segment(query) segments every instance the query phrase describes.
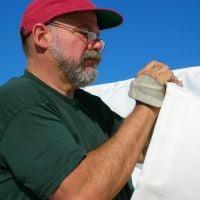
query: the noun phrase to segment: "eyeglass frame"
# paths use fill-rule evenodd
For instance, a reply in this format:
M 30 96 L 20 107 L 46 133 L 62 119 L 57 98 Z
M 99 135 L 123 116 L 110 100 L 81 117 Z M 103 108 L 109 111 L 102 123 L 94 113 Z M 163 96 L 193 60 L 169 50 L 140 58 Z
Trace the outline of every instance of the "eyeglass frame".
M 52 25 L 57 27 L 62 28 L 69 31 L 76 36 L 81 40 L 87 45 L 88 45 L 88 43 L 91 43 L 100 42 L 102 46 L 102 48 L 98 51 L 101 52 L 104 50 L 105 46 L 105 41 L 99 38 L 98 39 L 98 34 L 95 33 L 90 31 L 83 30 L 73 26 L 60 22 L 56 21 L 53 21 L 48 24 L 48 25 Z M 87 38 L 87 43 L 82 39 L 77 35 L 73 33 L 75 32 L 79 33 L 81 34 Z

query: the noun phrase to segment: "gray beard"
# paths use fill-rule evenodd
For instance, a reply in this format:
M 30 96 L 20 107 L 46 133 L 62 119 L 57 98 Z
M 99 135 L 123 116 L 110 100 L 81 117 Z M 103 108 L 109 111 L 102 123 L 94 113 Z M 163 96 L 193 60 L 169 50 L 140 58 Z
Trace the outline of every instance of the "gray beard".
M 84 66 L 84 62 L 90 59 L 94 60 L 98 63 L 96 64 L 97 66 L 101 59 L 101 57 L 100 53 L 99 53 L 94 50 L 86 50 L 82 56 L 81 59 L 80 63 L 78 63 L 71 59 L 66 57 L 61 49 L 58 41 L 57 41 L 51 46 L 50 50 L 55 59 L 58 63 L 59 68 L 66 78 L 71 80 L 76 87 L 84 87 L 94 82 L 96 79 L 98 75 L 98 71 L 96 70 L 96 66 L 92 67 L 89 67 L 89 69 L 87 71 Z

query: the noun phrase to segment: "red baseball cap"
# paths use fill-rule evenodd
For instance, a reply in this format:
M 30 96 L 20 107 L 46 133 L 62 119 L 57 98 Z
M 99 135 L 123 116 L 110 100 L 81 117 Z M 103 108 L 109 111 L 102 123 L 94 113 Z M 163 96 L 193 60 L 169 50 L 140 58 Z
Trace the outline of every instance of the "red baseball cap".
M 120 14 L 113 10 L 101 8 L 97 8 L 90 0 L 33 0 L 28 6 L 24 13 L 20 27 L 20 31 L 22 38 L 24 38 L 28 36 L 31 32 L 33 27 L 36 23 L 41 23 L 46 24 L 55 18 L 61 15 L 71 13 L 82 11 L 93 11 L 96 13 L 97 17 L 97 22 L 100 30 L 101 30 L 114 27 L 119 25 L 123 22 L 123 18 Z

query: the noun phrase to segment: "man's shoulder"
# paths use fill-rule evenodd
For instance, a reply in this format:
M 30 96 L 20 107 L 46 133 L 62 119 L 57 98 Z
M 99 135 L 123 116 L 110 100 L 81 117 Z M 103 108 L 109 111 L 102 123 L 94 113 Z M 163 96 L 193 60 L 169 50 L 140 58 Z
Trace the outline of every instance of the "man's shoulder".
M 34 87 L 33 83 L 28 79 L 25 77 L 24 76 L 17 78 L 13 78 L 11 79 L 6 83 L 0 87 L 0 106 L 3 102 L 5 103 L 9 103 L 14 102 L 18 104 L 21 103 L 28 103 L 33 102 L 38 100 L 38 96 L 36 95 L 37 91 Z
M 6 83 L 0 87 L 0 125 L 7 123 L 8 121 L 12 119 L 15 114 L 24 108 L 30 105 L 32 105 L 41 102 L 40 97 L 38 94 L 38 92 L 34 87 L 33 83 L 28 79 L 23 76 L 19 78 L 13 78 L 11 79 Z

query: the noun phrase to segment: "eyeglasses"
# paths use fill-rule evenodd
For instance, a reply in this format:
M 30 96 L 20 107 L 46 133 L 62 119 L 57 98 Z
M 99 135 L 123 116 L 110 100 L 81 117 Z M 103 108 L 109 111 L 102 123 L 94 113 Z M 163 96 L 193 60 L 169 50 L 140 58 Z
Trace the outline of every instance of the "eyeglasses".
M 97 34 L 96 33 L 84 30 L 82 30 L 78 28 L 68 25 L 65 24 L 61 22 L 53 21 L 54 22 L 50 22 L 49 25 L 51 25 L 65 29 L 69 31 L 74 34 L 74 33 L 76 32 L 83 35 L 83 36 L 87 38 L 87 42 L 80 37 L 79 38 L 77 34 L 75 34 L 80 40 L 81 40 L 88 45 L 88 43 L 93 43 L 93 44 L 97 42 L 100 42 L 101 44 L 101 49 L 98 51 L 101 52 L 104 50 L 105 45 L 105 41 L 104 41 L 101 39 L 99 39 Z

